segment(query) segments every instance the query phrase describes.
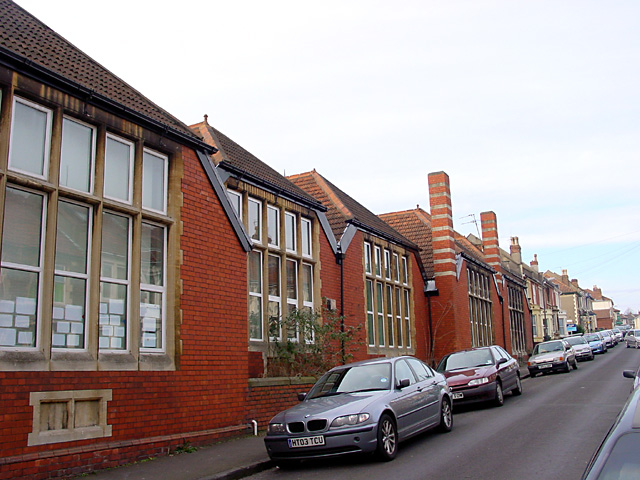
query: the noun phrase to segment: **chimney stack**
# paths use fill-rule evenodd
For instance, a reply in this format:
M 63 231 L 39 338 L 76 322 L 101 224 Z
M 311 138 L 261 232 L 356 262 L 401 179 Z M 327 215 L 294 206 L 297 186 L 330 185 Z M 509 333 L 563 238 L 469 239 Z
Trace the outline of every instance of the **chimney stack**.
M 519 244 L 519 239 L 516 235 L 516 237 L 511 237 L 510 253 L 512 258 L 518 265 L 522 265 L 521 248 Z
M 562 271 L 562 275 L 561 279 L 563 283 L 568 285 L 569 283 L 569 281 L 567 269 L 563 269 Z
M 534 258 L 530 263 L 531 267 L 537 272 L 539 271 L 538 266 L 537 254 L 534 254 Z
M 485 261 L 497 271 L 496 278 L 501 281 L 502 277 L 500 273 L 500 256 L 497 226 L 497 218 L 495 213 L 491 211 L 481 213 L 482 234 L 483 248 L 485 257 Z
M 594 285 L 593 290 L 594 292 L 594 296 L 596 300 L 602 300 L 603 298 L 601 289 Z
M 456 276 L 456 265 L 454 233 L 452 215 L 452 208 L 449 176 L 444 172 L 429 173 L 428 180 L 430 201 L 432 236 L 435 277 L 450 276 Z

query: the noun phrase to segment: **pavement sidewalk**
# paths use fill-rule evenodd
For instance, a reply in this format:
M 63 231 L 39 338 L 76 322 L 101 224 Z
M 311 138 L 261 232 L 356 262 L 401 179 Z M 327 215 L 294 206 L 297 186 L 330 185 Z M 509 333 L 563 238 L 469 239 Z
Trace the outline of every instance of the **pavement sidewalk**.
M 157 458 L 107 470 L 98 471 L 90 476 L 90 480 L 234 480 L 249 476 L 272 467 L 264 445 L 264 436 L 248 436 L 204 447 L 199 447 L 197 451 L 190 453 L 183 453 Z

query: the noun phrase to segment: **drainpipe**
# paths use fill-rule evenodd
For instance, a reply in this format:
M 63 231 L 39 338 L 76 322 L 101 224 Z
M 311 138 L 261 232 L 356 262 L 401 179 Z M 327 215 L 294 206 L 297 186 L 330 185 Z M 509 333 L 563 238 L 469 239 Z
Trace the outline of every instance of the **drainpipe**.
M 345 330 L 344 317 L 344 255 L 341 249 L 338 245 L 338 251 L 336 254 L 336 260 L 340 267 L 340 328 L 342 336 L 341 341 L 341 359 L 343 366 L 346 362 L 346 357 L 344 337 Z

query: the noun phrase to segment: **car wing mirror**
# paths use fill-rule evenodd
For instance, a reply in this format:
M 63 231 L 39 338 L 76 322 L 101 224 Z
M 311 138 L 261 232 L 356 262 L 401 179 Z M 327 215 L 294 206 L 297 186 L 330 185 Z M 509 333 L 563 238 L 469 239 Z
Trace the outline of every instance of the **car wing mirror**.
M 397 388 L 402 389 L 409 386 L 410 385 L 410 381 L 408 378 L 404 378 L 404 379 L 399 380 Z
M 307 393 L 298 393 L 297 396 L 298 400 L 301 401 L 305 400 Z
M 507 359 L 503 358 L 499 358 L 496 364 L 498 366 L 499 366 L 505 363 L 507 363 Z
M 627 378 L 631 378 L 634 379 L 635 377 L 635 372 L 632 370 L 624 370 L 623 373 L 623 377 Z

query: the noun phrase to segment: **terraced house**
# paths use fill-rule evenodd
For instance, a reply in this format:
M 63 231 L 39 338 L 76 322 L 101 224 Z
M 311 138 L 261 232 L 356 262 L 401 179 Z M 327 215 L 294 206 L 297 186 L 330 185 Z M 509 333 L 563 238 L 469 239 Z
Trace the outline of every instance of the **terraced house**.
M 252 240 L 241 226 L 209 156 L 216 152 L 189 128 L 109 72 L 10 0 L 0 0 L 0 392 L 0 478 L 40 478 L 113 465 L 165 451 L 182 443 L 215 439 L 245 431 L 248 376 L 246 266 Z M 218 405 L 230 405 L 221 412 Z

